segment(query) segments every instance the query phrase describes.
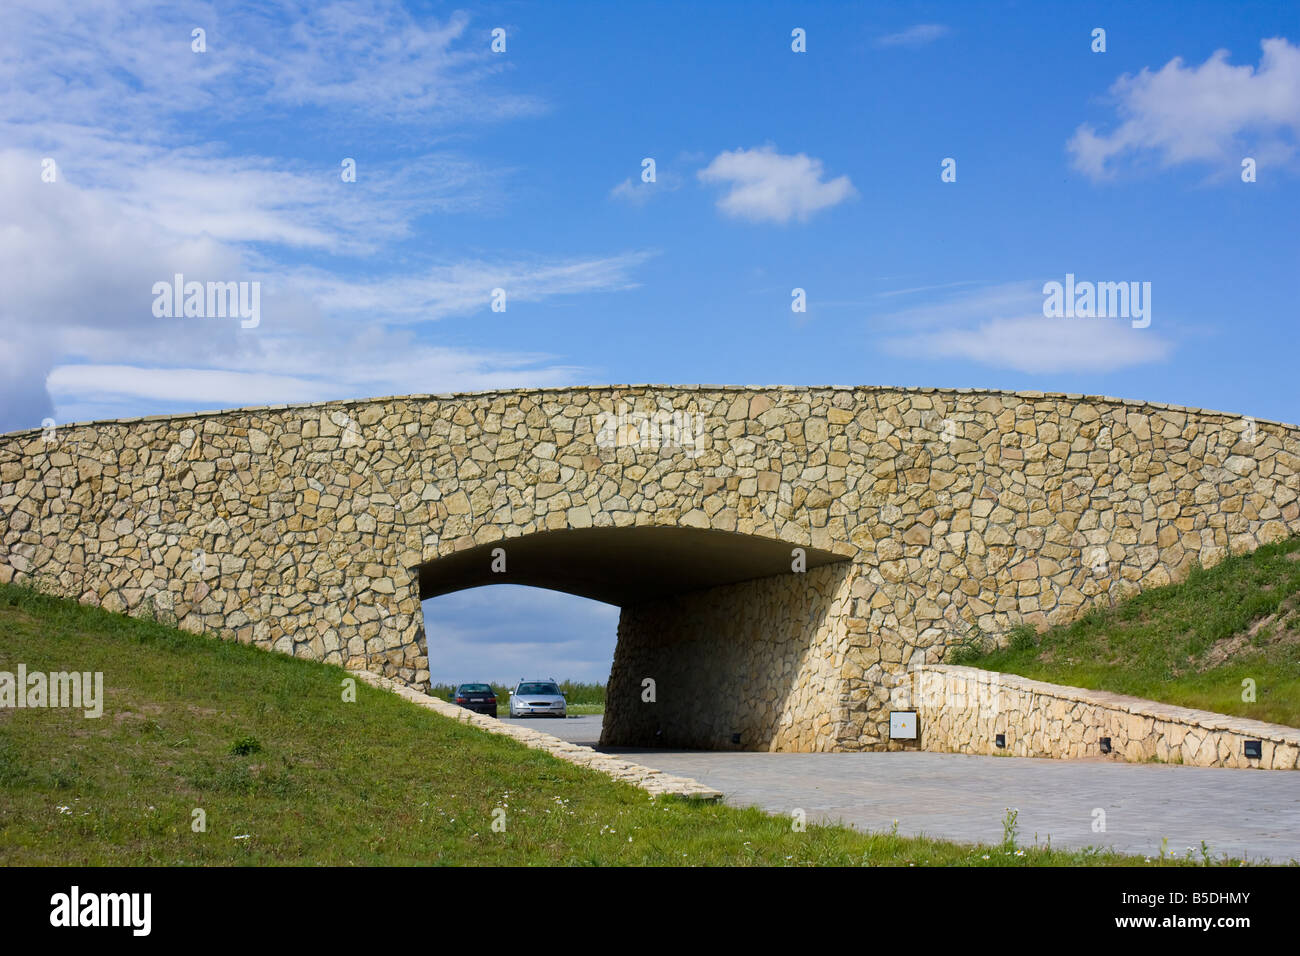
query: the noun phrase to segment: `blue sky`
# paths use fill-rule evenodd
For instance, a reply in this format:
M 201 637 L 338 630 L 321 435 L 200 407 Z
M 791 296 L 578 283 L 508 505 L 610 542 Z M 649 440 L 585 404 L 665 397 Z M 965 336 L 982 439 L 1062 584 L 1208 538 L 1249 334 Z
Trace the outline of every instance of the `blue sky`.
M 971 386 L 1112 394 L 1297 422 L 1295 296 L 1300 267 L 1300 10 L 1294 3 L 530 4 L 79 4 L 18 0 L 0 15 L 0 428 L 263 403 L 521 386 L 634 382 Z M 572 599 L 509 589 L 486 603 L 467 593 L 428 605 L 446 677 L 605 676 L 616 612 Z M 1043 317 L 1043 284 L 1070 273 L 1082 280 L 1150 282 L 1152 323 Z M 154 317 L 152 285 L 179 272 L 194 280 L 261 282 L 260 321 Z M 805 289 L 807 312 L 791 312 L 791 289 Z M 491 311 L 491 289 L 506 289 L 507 311 Z M 940 181 L 943 159 L 956 159 L 956 182 Z M 1256 160 L 1256 182 L 1242 182 L 1242 158 Z M 657 182 L 641 182 L 644 158 L 655 159 Z M 793 28 L 806 30 L 806 52 L 791 51 Z M 344 158 L 356 160 L 356 183 L 340 178 Z M 505 30 L 505 53 L 490 50 L 494 28 Z M 1094 28 L 1105 29 L 1106 52 L 1092 52 Z M 43 159 L 55 161 L 55 181 L 42 182 Z

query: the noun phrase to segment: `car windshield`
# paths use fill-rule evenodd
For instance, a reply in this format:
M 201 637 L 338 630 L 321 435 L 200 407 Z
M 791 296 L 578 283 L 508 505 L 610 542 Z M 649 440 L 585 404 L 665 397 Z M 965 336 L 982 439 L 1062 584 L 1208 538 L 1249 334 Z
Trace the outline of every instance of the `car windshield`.
M 486 684 L 479 683 L 477 684 L 469 684 L 461 685 L 461 691 L 467 693 L 491 693 L 491 687 Z
M 524 683 L 519 686 L 517 693 L 520 694 L 543 695 L 560 695 L 559 688 L 553 683 L 537 682 L 539 683 Z

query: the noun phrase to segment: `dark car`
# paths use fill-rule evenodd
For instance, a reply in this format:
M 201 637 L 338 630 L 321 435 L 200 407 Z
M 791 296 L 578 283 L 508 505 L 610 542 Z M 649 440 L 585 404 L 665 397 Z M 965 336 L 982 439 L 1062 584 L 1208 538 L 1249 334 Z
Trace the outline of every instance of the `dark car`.
M 465 708 L 481 714 L 497 717 L 497 697 L 489 684 L 483 683 L 467 683 L 458 686 L 454 692 L 450 695 L 449 700 Z

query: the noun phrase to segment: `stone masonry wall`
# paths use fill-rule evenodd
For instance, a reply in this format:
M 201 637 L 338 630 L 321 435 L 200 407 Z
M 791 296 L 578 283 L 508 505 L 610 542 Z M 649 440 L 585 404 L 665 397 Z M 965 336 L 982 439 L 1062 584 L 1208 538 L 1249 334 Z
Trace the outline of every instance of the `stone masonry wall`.
M 1154 760 L 1198 766 L 1296 769 L 1300 754 L 1300 729 L 1170 705 L 1112 693 L 1051 684 L 1013 675 L 949 665 L 925 665 L 914 670 L 894 692 L 895 707 L 918 710 L 920 749 L 967 753 L 1073 758 L 1102 756 L 1101 738 L 1110 737 L 1112 757 L 1132 761 Z M 1246 758 L 1243 746 L 1248 739 L 1261 741 L 1261 758 Z M 1005 749 L 996 748 L 995 736 L 1004 733 Z M 891 742 L 890 749 L 907 749 L 914 744 Z
M 816 547 L 843 555 L 853 567 L 832 632 L 809 640 L 839 666 L 838 674 L 808 671 L 798 692 L 826 702 L 828 722 L 783 738 L 794 748 L 825 746 L 825 727 L 833 727 L 838 749 L 885 747 L 891 676 L 911 665 L 935 661 L 971 624 L 997 635 L 1023 619 L 1038 625 L 1070 620 L 1087 605 L 1179 579 L 1193 566 L 1300 531 L 1300 430 L 1213 412 L 1095 397 L 935 389 L 674 387 L 637 386 L 530 390 L 286 406 L 72 425 L 0 436 L 0 579 L 37 579 L 56 592 L 130 614 L 172 614 L 185 628 L 377 672 L 418 686 L 429 678 L 417 584 L 419 566 L 467 548 L 560 528 L 656 526 L 703 528 Z M 718 670 L 720 695 L 751 678 Z M 827 597 L 788 593 L 795 608 Z
M 853 566 L 848 563 L 810 570 L 805 574 L 786 574 L 625 607 L 620 616 L 617 648 L 608 686 L 603 742 L 626 745 L 809 752 L 835 750 L 844 732 L 845 713 L 839 676 L 850 644 L 846 617 Z M 654 701 L 647 700 L 645 679 L 653 680 Z

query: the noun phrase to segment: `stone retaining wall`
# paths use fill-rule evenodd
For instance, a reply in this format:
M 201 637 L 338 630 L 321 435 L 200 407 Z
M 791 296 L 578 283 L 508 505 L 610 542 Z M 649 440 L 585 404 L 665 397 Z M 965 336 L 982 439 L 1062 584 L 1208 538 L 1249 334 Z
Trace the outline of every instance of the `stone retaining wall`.
M 655 796 L 669 795 L 710 802 L 722 800 L 722 792 L 689 778 L 677 776 L 620 759 L 539 731 L 505 723 L 495 718 L 475 713 L 392 680 L 363 670 L 351 670 L 352 674 L 370 685 L 393 693 L 423 708 L 432 710 L 440 715 L 469 724 L 487 732 L 508 736 L 530 748 L 542 750 L 560 759 L 598 771 L 616 780 L 634 785 Z
M 919 743 L 891 742 L 890 749 L 918 749 L 950 752 L 1062 758 L 1102 757 L 1101 738 L 1110 737 L 1111 757 L 1138 762 L 1152 760 L 1197 766 L 1296 769 L 1300 754 L 1300 729 L 1176 706 L 1108 692 L 1051 684 L 1013 675 L 951 665 L 927 665 L 913 669 L 893 692 L 893 707 L 918 710 Z M 1246 740 L 1261 741 L 1261 758 L 1246 758 L 1243 748 Z M 996 747 L 995 737 L 1004 734 L 1005 748 Z

